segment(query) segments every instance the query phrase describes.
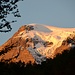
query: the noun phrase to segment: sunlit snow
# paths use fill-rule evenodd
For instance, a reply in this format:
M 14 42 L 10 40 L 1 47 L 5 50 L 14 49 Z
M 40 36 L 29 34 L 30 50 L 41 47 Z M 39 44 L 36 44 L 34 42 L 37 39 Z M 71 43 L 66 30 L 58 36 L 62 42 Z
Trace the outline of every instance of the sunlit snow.
M 36 62 L 40 64 L 41 62 L 45 60 L 45 56 L 46 57 L 48 58 L 52 56 L 56 48 L 61 46 L 63 40 L 64 40 L 73 33 L 74 30 L 75 32 L 75 28 L 61 28 L 50 26 L 38 24 L 29 24 L 29 26 L 33 26 L 35 28 L 33 30 L 26 32 L 24 31 L 20 32 L 18 36 L 16 37 L 22 37 L 24 39 L 28 38 L 32 38 L 33 42 L 31 43 L 30 47 L 27 48 L 36 60 Z M 45 45 L 45 42 L 50 42 L 54 43 L 45 47 L 44 43 Z M 39 42 L 35 44 L 35 50 L 32 44 L 34 42 Z M 74 47 L 73 44 L 72 46 Z

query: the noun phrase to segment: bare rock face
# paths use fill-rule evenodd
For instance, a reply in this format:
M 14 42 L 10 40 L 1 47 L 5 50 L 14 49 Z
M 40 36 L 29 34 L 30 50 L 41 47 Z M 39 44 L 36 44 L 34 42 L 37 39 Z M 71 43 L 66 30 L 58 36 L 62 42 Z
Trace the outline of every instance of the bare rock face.
M 66 50 L 70 51 L 71 49 L 75 48 L 75 36 L 73 35 L 70 36 L 66 38 L 68 39 L 64 40 L 63 41 L 60 47 L 56 48 L 55 52 L 54 53 L 56 57 L 57 54 L 61 54 Z
M 1 46 L 0 47 L 0 61 L 3 62 L 9 62 L 7 63 L 14 62 L 19 62 L 20 61 L 25 63 L 26 64 L 30 62 L 33 64 L 35 61 L 35 60 L 31 54 L 26 48 L 26 41 L 20 37 L 15 38 L 19 33 L 20 32 L 24 31 L 25 30 L 25 26 L 22 26 L 9 40 Z

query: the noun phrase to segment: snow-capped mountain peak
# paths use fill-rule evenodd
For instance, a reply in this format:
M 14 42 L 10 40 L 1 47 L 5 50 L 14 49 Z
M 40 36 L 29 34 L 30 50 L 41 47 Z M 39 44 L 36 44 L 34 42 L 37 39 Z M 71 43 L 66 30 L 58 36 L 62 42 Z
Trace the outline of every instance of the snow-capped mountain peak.
M 74 32 L 75 32 L 75 28 L 60 28 L 52 26 L 50 26 L 39 24 L 28 24 L 23 26 L 22 26 L 14 36 L 12 37 L 14 40 L 19 38 L 20 39 L 16 42 L 20 42 L 22 43 L 21 45 L 17 45 L 18 49 L 20 47 L 21 50 L 25 49 L 28 50 L 35 60 L 35 61 L 37 64 L 41 64 L 42 61 L 46 61 L 47 58 L 53 58 L 57 55 L 56 54 L 60 53 L 66 49 L 71 48 L 69 47 L 74 47 L 75 45 L 74 43 L 75 41 L 70 41 L 70 43 L 69 43 L 66 41 L 64 46 L 63 44 L 65 40 L 67 40 L 68 37 L 72 37 L 70 39 L 72 40 L 74 36 L 72 35 L 75 35 Z M 58 51 L 56 50 L 59 48 L 61 47 L 62 49 Z M 63 47 L 65 48 L 62 48 Z

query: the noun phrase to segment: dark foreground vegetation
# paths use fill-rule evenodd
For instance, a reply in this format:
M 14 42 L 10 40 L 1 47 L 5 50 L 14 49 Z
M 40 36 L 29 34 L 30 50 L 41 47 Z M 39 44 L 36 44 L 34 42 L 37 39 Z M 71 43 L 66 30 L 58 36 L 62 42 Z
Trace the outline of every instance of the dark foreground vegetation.
M 30 63 L 25 66 L 25 64 L 20 62 L 18 63 L 13 63 L 9 64 L 0 62 L 0 75 L 75 75 L 75 48 L 74 48 L 69 51 L 64 51 L 62 55 L 57 55 L 57 57 L 53 59 L 48 59 L 48 60 L 44 62 L 43 61 L 41 65 L 35 65 L 37 64 L 31 65 Z

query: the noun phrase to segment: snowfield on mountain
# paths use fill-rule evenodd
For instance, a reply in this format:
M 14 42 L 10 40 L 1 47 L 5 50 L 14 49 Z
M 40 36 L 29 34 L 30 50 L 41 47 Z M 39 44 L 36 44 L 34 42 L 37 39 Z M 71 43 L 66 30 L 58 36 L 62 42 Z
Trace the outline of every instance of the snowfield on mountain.
M 21 61 L 27 63 L 30 61 L 33 63 L 41 64 L 41 62 L 46 61 L 46 59 L 52 58 L 53 59 L 59 52 L 61 55 L 64 50 L 68 50 L 73 47 L 75 47 L 75 28 L 62 28 L 51 26 L 40 24 L 28 24 L 23 26 L 8 40 L 8 41 L 1 46 L 0 47 L 0 61 L 7 61 L 8 59 L 8 62 L 16 62 Z M 27 54 L 25 53 L 23 52 L 27 52 Z

